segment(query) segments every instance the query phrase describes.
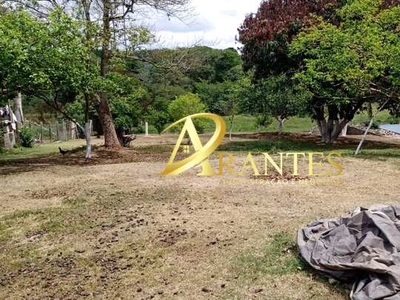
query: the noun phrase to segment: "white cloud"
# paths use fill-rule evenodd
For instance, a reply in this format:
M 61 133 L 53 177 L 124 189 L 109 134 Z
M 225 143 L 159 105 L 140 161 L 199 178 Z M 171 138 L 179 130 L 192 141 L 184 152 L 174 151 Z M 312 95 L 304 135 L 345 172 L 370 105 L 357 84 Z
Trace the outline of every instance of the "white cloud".
M 175 19 L 168 20 L 166 16 L 160 16 L 155 22 L 153 27 L 160 38 L 161 44 L 172 47 L 177 46 L 188 46 L 196 43 L 207 44 L 212 47 L 219 48 L 237 47 L 239 45 L 235 43 L 235 37 L 237 34 L 237 29 L 243 22 L 247 14 L 256 12 L 260 4 L 260 0 L 192 0 L 192 5 L 196 15 L 188 20 L 182 21 Z

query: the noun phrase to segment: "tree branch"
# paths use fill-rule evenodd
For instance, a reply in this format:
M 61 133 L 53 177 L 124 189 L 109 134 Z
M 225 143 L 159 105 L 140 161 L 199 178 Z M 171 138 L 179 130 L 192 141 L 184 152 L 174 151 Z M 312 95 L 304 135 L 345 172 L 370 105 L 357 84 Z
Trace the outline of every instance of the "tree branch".
M 41 99 L 49 106 L 60 113 L 67 119 L 74 123 L 85 133 L 85 129 L 74 119 L 62 110 L 59 106 L 56 99 L 56 95 L 53 99 L 54 105 L 49 100 L 47 97 L 39 94 L 39 95 L 36 96 Z

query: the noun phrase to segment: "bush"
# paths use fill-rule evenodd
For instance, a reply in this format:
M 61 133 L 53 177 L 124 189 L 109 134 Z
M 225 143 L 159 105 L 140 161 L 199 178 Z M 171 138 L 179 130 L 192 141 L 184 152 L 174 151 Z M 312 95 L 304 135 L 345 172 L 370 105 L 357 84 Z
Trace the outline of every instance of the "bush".
M 391 124 L 399 124 L 400 122 L 400 118 L 393 116 L 389 116 L 389 118 L 387 120 L 388 123 Z
M 256 117 L 256 125 L 259 131 L 260 130 L 265 129 L 272 124 L 273 120 L 271 116 L 267 114 L 258 114 Z
M 168 111 L 174 121 L 177 121 L 181 119 L 190 115 L 198 113 L 202 113 L 206 111 L 206 107 L 204 103 L 202 103 L 200 99 L 197 95 L 190 93 L 180 96 L 178 96 L 175 100 L 170 103 L 168 107 Z M 205 124 L 205 119 L 195 119 L 194 122 L 196 128 L 200 133 L 204 132 Z
M 22 147 L 32 148 L 34 144 L 35 136 L 35 131 L 32 129 L 28 127 L 23 127 L 19 132 L 21 144 Z
M 379 122 L 377 121 L 373 121 L 373 122 L 370 129 L 379 129 L 380 127 Z M 368 122 L 364 122 L 364 126 L 368 127 L 370 122 L 369 120 Z

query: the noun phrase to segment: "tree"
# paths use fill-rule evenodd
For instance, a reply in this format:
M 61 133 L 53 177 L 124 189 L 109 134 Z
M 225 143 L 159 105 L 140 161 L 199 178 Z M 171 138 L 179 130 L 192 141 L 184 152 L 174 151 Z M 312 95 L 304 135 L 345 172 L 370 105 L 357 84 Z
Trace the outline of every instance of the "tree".
M 210 112 L 224 116 L 229 115 L 230 108 L 230 103 L 233 97 L 237 97 L 234 95 L 236 94 L 235 87 L 236 83 L 231 81 L 227 81 L 220 83 L 210 83 L 203 81 L 195 84 L 195 91 L 198 95 L 202 101 L 202 102 L 206 104 Z
M 92 102 L 97 109 L 104 133 L 105 145 L 108 148 L 118 148 L 120 145 L 116 132 L 108 98 L 104 86 L 107 85 L 107 78 L 112 64 L 112 60 L 118 49 L 122 48 L 125 52 L 125 56 L 130 56 L 137 45 L 136 44 L 139 29 L 135 24 L 133 16 L 139 13 L 144 14 L 149 14 L 154 13 L 154 10 L 164 12 L 170 17 L 178 16 L 189 13 L 188 4 L 189 0 L 136 0 L 120 1 L 104 0 L 96 1 L 90 0 L 68 1 L 51 1 L 41 0 L 37 1 L 25 0 L 7 1 L 12 6 L 17 3 L 30 12 L 43 18 L 47 18 L 51 11 L 61 8 L 72 17 L 76 18 L 83 22 L 84 44 L 91 47 L 94 54 L 100 48 L 100 61 L 98 71 L 100 78 L 97 87 L 94 91 L 85 92 L 86 103 Z M 90 57 L 83 65 L 90 66 L 98 66 L 98 61 Z
M 140 120 L 146 107 L 146 102 L 149 102 L 149 93 L 147 89 L 141 85 L 137 79 L 128 75 L 115 72 L 109 74 L 109 79 L 112 83 L 110 83 L 109 88 L 107 92 L 107 96 L 110 101 L 110 105 L 115 125 L 118 138 L 121 142 L 124 140 L 124 135 L 132 133 L 138 130 Z
M 256 80 L 272 75 L 278 75 L 282 73 L 292 72 L 298 68 L 298 61 L 289 57 L 288 47 L 291 41 L 300 31 L 304 27 L 310 26 L 314 21 L 313 14 L 323 16 L 327 19 L 335 19 L 331 12 L 340 4 L 341 0 L 323 0 L 319 1 L 299 0 L 271 0 L 261 2 L 260 6 L 257 13 L 248 15 L 238 30 L 239 34 L 239 40 L 243 45 L 241 52 L 245 71 L 254 69 L 254 76 Z
M 168 104 L 177 97 L 190 92 L 197 94 L 208 108 L 212 112 L 223 115 L 232 115 L 233 102 L 236 102 L 237 98 L 235 90 L 239 89 L 239 82 L 244 76 L 241 66 L 241 60 L 237 51 L 231 48 L 223 50 L 202 46 L 197 46 L 190 48 L 143 50 L 137 52 L 136 55 L 140 61 L 135 62 L 132 66 L 132 71 L 149 89 L 152 96 L 152 101 L 148 108 L 146 119 L 150 121 L 157 129 L 160 133 L 167 123 L 171 121 L 167 112 Z
M 256 112 L 274 117 L 278 122 L 278 132 L 282 134 L 284 123 L 289 118 L 305 111 L 306 104 L 311 94 L 306 90 L 301 88 L 285 76 L 281 75 L 282 76 L 272 76 L 259 82 L 256 87 L 256 95 L 251 103 L 252 107 Z
M 43 100 L 52 107 L 65 115 L 65 117 L 70 118 L 62 109 L 65 103 L 74 101 L 78 93 L 91 85 L 93 69 L 82 67 L 90 55 L 90 51 L 82 44 L 82 36 L 79 24 L 73 21 L 60 11 L 56 9 L 48 18 L 47 23 L 38 20 L 25 12 L 9 12 L 0 17 L 0 81 L 2 85 L 2 90 L 8 93 L 21 92 L 27 95 L 34 95 Z
M 197 95 L 190 93 L 183 95 L 178 97 L 168 105 L 168 111 L 173 121 L 177 121 L 185 117 L 198 113 L 202 113 L 206 111 L 206 106 L 202 103 L 200 99 Z M 198 119 L 194 121 L 196 128 L 199 132 L 203 132 L 205 124 L 204 125 L 204 120 Z
M 348 122 L 353 119 L 355 113 L 369 102 L 377 102 L 386 106 L 399 101 L 399 67 L 400 41 L 397 30 L 399 24 L 400 10 L 399 6 L 384 8 L 383 2 L 370 0 L 353 0 L 338 10 L 337 13 L 341 20 L 338 26 L 321 20 L 319 24 L 302 33 L 292 42 L 291 49 L 293 55 L 304 57 L 304 68 L 295 76 L 314 93 L 313 106 L 316 119 L 324 140 L 328 142 L 334 141 Z M 327 105 L 329 117 L 326 123 L 323 107 Z
M 338 9 L 353 4 L 354 0 L 344 1 L 328 0 L 318 1 L 298 0 L 286 1 L 273 0 L 262 2 L 257 13 L 247 16 L 243 24 L 239 29 L 239 39 L 244 45 L 242 49 L 242 55 L 245 70 L 254 70 L 254 80 L 258 81 L 269 76 L 284 74 L 290 79 L 296 72 L 300 72 L 306 63 L 310 66 L 305 59 L 306 52 L 297 51 L 289 49 L 291 42 L 298 36 L 301 31 L 305 31 L 309 28 L 315 28 L 315 25 L 320 23 L 329 24 L 331 29 L 341 26 L 342 17 Z M 335 141 L 345 124 L 352 119 L 357 111 L 362 108 L 363 101 L 358 101 L 345 93 L 338 97 L 335 93 L 339 83 L 329 80 L 323 81 L 325 74 L 322 70 L 319 74 L 321 79 L 319 87 L 326 92 L 321 96 L 319 89 L 309 89 L 313 94 L 308 103 L 309 112 L 319 125 L 322 141 L 331 142 Z M 310 38 L 308 46 L 325 52 L 337 40 L 332 40 L 330 44 L 326 38 L 328 45 L 315 43 Z M 375 1 L 374 7 L 378 6 L 380 10 L 398 5 L 399 0 L 387 0 L 383 2 Z M 341 91 L 346 92 L 344 87 Z M 342 61 L 342 68 L 345 61 Z M 337 46 L 336 50 L 341 50 Z

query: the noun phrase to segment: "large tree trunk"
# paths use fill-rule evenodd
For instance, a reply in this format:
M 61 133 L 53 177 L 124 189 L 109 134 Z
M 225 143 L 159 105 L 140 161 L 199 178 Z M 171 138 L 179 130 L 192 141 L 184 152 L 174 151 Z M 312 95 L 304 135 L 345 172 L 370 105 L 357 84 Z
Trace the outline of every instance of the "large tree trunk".
M 100 120 L 104 134 L 105 144 L 105 148 L 120 148 L 121 146 L 117 136 L 108 101 L 107 96 L 104 92 L 99 94 L 100 102 L 98 110 Z M 102 40 L 101 63 L 101 68 L 100 72 L 102 77 L 106 77 L 108 70 L 110 62 L 110 51 L 111 31 L 110 27 L 111 9 L 111 0 L 103 0 L 104 7 L 103 12 L 103 33 Z
M 336 106 L 328 106 L 328 119 L 325 118 L 325 114 L 324 107 L 322 106 L 315 109 L 316 113 L 316 120 L 321 136 L 321 141 L 324 143 L 331 143 L 335 142 L 340 135 L 343 129 L 350 120 L 345 118 L 343 119 L 339 119 L 339 115 L 338 110 Z
M 105 147 L 108 148 L 120 148 L 121 146 L 116 132 L 114 123 L 112 118 L 111 113 L 107 99 L 106 95 L 103 92 L 100 96 L 100 103 L 98 109 L 99 118 L 101 123 L 104 135 L 105 143 Z
M 324 143 L 331 143 L 335 142 L 340 135 L 344 127 L 348 124 L 349 120 L 344 119 L 340 120 L 334 120 L 330 119 L 326 120 L 324 119 L 322 120 L 317 120 L 318 125 L 321 136 L 321 141 Z

